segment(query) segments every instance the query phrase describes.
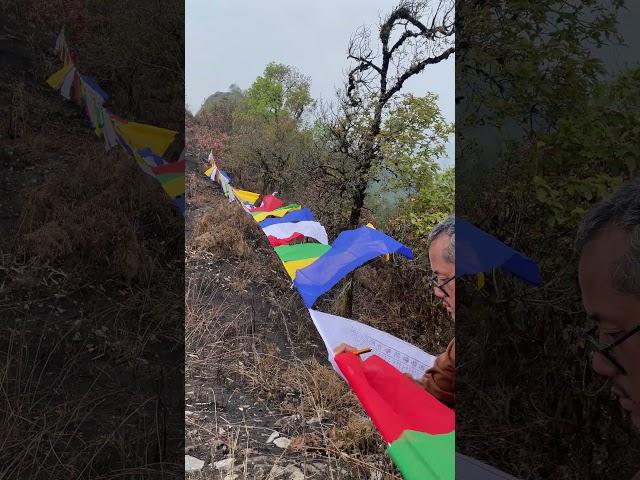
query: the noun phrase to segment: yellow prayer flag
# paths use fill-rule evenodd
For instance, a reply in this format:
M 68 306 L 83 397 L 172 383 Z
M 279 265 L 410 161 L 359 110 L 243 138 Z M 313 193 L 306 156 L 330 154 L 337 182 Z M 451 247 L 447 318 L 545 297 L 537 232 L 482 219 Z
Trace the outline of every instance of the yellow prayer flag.
M 163 188 L 168 195 L 173 198 L 177 198 L 179 196 L 184 194 L 185 190 L 185 180 L 183 175 L 180 176 L 168 181 L 161 184 Z
M 483 272 L 479 272 L 476 276 L 476 283 L 477 289 L 481 289 L 484 288 L 485 284 L 485 276 Z
M 320 257 L 316 257 L 312 258 L 305 259 L 288 261 L 283 263 L 286 270 L 292 280 L 295 280 L 297 270 L 304 268 L 309 265 L 316 261 Z
M 301 209 L 301 206 L 297 206 L 289 209 L 282 207 L 284 209 L 275 211 L 267 212 L 259 212 L 252 216 L 256 222 L 260 222 L 270 216 L 277 217 L 282 217 L 288 213 L 295 210 Z
M 242 203 L 242 201 L 246 201 L 250 203 L 253 206 L 260 196 L 260 194 L 233 188 L 233 192 L 237 199 L 238 198 Z
M 209 179 L 211 176 L 211 175 L 216 167 L 215 168 L 215 164 L 214 166 L 212 166 L 204 172 L 204 175 L 208 177 Z
M 51 87 L 57 90 L 61 88 L 63 83 L 66 76 L 69 72 L 75 66 L 71 63 L 67 63 L 63 68 L 56 72 L 51 75 L 46 81 Z
M 140 149 L 148 148 L 156 155 L 162 157 L 173 141 L 178 132 L 158 127 L 134 122 L 121 122 L 115 121 L 116 128 L 130 147 L 136 152 Z

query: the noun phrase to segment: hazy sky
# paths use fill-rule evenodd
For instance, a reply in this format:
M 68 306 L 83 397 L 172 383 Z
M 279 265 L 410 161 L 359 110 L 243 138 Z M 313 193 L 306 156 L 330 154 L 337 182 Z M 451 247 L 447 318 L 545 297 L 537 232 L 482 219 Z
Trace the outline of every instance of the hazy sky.
M 336 87 L 342 86 L 347 66 L 346 51 L 350 37 L 360 25 L 377 26 L 380 16 L 390 11 L 397 2 L 393 0 L 327 0 L 321 1 L 295 0 L 186 0 L 186 100 L 191 110 L 197 111 L 206 98 L 217 91 L 226 91 L 233 82 L 243 89 L 248 88 L 269 62 L 274 61 L 292 66 L 312 79 L 311 92 L 315 99 L 333 100 Z M 445 62 L 426 68 L 422 74 L 405 83 L 405 91 L 420 94 L 429 91 L 439 94 L 440 107 L 447 120 L 454 121 L 454 60 L 452 56 Z M 453 138 L 448 150 L 452 159 Z

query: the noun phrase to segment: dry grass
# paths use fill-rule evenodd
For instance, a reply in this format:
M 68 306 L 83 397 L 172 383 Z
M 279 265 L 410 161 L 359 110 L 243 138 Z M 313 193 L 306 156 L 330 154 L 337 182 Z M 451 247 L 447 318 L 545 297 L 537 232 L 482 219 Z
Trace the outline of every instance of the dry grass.
M 62 14 L 74 14 L 71 2 L 29 2 L 0 2 L 0 24 L 13 44 L 7 50 L 7 68 L 0 75 L 0 157 L 4 166 L 1 225 L 9 232 L 0 247 L 0 396 L 0 478 L 56 479 L 61 478 L 173 478 L 182 476 L 182 416 L 174 413 L 183 409 L 183 379 L 180 371 L 183 309 L 183 218 L 154 181 L 141 173 L 133 160 L 120 153 L 105 153 L 101 140 L 95 138 L 78 108 L 67 103 L 42 82 L 60 63 L 49 56 L 62 18 L 50 15 L 52 7 Z M 38 29 L 28 24 L 29 17 L 38 21 Z
M 195 236 L 193 243 L 196 249 L 211 253 L 227 257 L 228 256 L 242 258 L 253 252 L 245 239 L 247 229 L 251 227 L 255 228 L 255 225 L 251 225 L 244 219 L 236 215 L 232 215 L 225 217 L 213 212 L 208 212 L 198 219 L 194 234 Z

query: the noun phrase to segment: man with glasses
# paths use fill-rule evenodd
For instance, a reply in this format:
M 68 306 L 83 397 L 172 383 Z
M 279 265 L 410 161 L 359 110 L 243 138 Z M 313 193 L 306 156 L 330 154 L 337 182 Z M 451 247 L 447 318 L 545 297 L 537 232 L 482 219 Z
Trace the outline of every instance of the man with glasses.
M 429 236 L 429 258 L 433 275 L 430 280 L 434 288 L 434 293 L 443 303 L 451 318 L 455 320 L 455 216 L 451 215 L 432 230 Z M 455 339 L 452 339 L 445 352 L 438 356 L 432 366 L 421 379 L 413 379 L 438 399 L 449 406 L 453 406 L 455 402 L 454 388 L 455 382 Z M 358 351 L 353 346 L 342 343 L 333 351 L 336 355 L 345 351 Z
M 622 409 L 628 412 L 632 424 L 640 430 L 640 179 L 636 179 L 621 186 L 608 198 L 595 205 L 584 218 L 577 235 L 576 248 L 579 255 L 579 279 L 585 311 L 595 326 L 587 332 L 587 337 L 595 347 L 592 363 L 595 372 L 609 379 L 613 393 L 617 396 Z M 640 472 L 634 477 L 640 478 Z

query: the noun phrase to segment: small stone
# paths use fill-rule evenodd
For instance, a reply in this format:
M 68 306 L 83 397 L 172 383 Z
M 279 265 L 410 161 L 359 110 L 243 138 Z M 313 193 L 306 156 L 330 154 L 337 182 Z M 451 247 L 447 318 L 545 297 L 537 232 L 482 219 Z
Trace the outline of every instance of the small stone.
M 231 457 L 216 462 L 212 465 L 216 468 L 220 470 L 228 470 L 232 468 L 234 464 L 234 460 L 233 457 Z
M 319 424 L 321 423 L 323 419 L 321 416 L 316 416 L 318 417 L 314 417 L 306 421 L 307 426 L 308 425 L 312 425 Z
M 304 480 L 305 478 L 304 473 L 297 467 L 293 465 L 289 465 L 284 469 L 284 473 L 288 474 L 288 479 L 291 480 Z
M 192 472 L 201 470 L 203 467 L 205 462 L 204 461 L 189 455 L 185 455 L 185 471 L 188 472 Z
M 276 439 L 276 438 L 280 436 L 280 434 L 278 431 L 274 431 L 268 438 L 266 442 L 267 444 L 270 443 Z
M 279 437 L 272 441 L 276 446 L 280 448 L 285 449 L 289 446 L 291 441 L 288 438 L 284 437 Z
M 302 418 L 303 417 L 299 414 L 296 414 L 284 417 L 283 417 L 277 420 L 275 423 L 276 426 L 285 427 L 290 427 L 299 423 Z

